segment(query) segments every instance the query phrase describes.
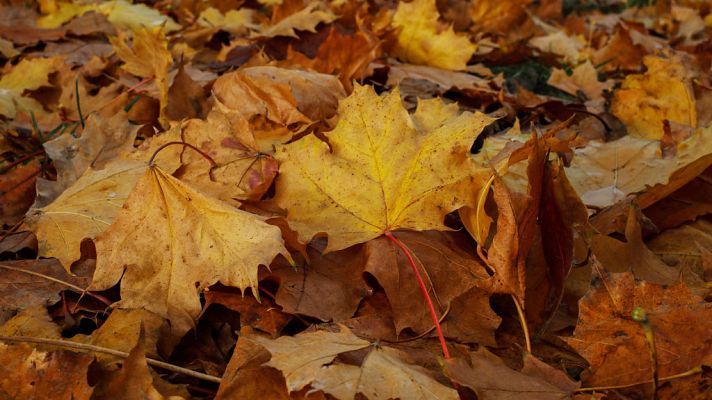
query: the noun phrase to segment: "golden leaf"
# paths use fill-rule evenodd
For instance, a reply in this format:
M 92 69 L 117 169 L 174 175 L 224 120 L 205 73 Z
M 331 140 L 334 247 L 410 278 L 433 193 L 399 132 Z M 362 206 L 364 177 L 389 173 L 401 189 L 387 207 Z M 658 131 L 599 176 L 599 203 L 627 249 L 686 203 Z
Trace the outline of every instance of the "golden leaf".
M 168 103 L 169 84 L 168 79 L 168 68 L 172 65 L 173 59 L 167 47 L 167 42 L 163 27 L 155 30 L 141 29 L 134 32 L 131 48 L 126 44 L 127 36 L 123 33 L 119 33 L 119 37 L 110 39 L 117 55 L 125 63 L 122 68 L 132 74 L 144 78 L 155 78 L 155 83 L 159 91 L 160 111 L 159 121 L 162 125 L 167 126 L 166 108 Z
M 320 10 L 320 2 L 311 2 L 306 7 L 297 12 L 287 16 L 271 26 L 266 27 L 253 34 L 252 37 L 265 37 L 270 38 L 278 36 L 286 36 L 299 38 L 295 31 L 301 31 L 316 32 L 316 26 L 320 23 L 329 23 L 333 21 L 338 17 L 330 11 L 326 10 Z
M 340 103 L 340 119 L 335 129 L 327 135 L 333 152 L 329 153 L 329 146 L 312 135 L 277 149 L 277 158 L 281 163 L 275 199 L 280 206 L 288 210 L 289 225 L 299 233 L 300 240 L 307 241 L 319 232 L 327 232 L 329 236 L 327 251 L 337 250 L 378 237 L 386 231 L 400 229 L 427 230 L 444 230 L 443 219 L 446 214 L 461 207 L 488 177 L 489 169 L 477 167 L 469 155 L 469 149 L 475 138 L 493 119 L 480 113 L 458 113 L 456 105 L 446 105 L 439 99 L 420 102 L 412 118 L 402 106 L 398 90 L 380 97 L 369 87 L 357 86 L 352 95 Z
M 667 120 L 695 127 L 697 126 L 697 117 L 694 91 L 688 69 L 678 57 L 668 59 L 652 56 L 645 56 L 644 63 L 648 69 L 644 74 L 638 74 L 628 75 L 623 82 L 621 88 L 615 92 L 611 108 L 612 113 L 627 125 L 630 135 L 648 139 L 658 140 L 664 135 L 663 121 Z
M 438 25 L 438 12 L 436 8 L 435 0 L 415 0 L 410 3 L 400 2 L 391 24 L 395 28 L 400 29 L 393 54 L 405 61 L 417 64 L 425 64 L 444 69 L 455 70 L 464 70 L 468 61 L 478 46 L 469 41 L 468 37 L 456 34 L 451 26 L 441 32 Z
M 23 92 L 34 90 L 46 86 L 50 86 L 49 79 L 50 75 L 65 65 L 61 57 L 54 57 L 50 58 L 41 58 L 31 59 L 23 58 L 11 71 L 0 78 L 0 115 L 5 116 L 13 119 L 19 109 L 37 114 L 43 112 L 43 106 L 36 100 L 27 96 L 23 96 Z
M 258 265 L 268 265 L 277 254 L 289 255 L 285 249 L 279 228 L 266 224 L 261 217 L 237 209 L 200 193 L 157 167 L 149 167 L 139 180 L 114 223 L 96 239 L 97 265 L 91 289 L 103 290 L 113 286 L 122 279 L 120 308 L 141 308 L 155 313 L 171 321 L 172 334 L 179 336 L 191 328 L 201 309 L 199 294 L 202 289 L 217 282 L 244 290 L 249 287 L 257 295 Z

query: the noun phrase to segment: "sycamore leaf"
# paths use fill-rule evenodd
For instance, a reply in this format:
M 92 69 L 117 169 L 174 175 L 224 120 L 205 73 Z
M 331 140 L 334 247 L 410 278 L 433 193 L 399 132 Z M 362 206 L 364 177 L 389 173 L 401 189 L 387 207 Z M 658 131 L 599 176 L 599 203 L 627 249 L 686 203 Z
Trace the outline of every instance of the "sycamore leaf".
M 152 30 L 145 28 L 134 31 L 131 48 L 126 43 L 127 37 L 125 33 L 120 32 L 118 37 L 109 39 L 118 57 L 125 63 L 122 68 L 132 74 L 144 78 L 154 78 L 159 91 L 160 111 L 159 120 L 163 126 L 167 126 L 166 108 L 168 103 L 169 84 L 168 79 L 168 70 L 173 61 L 172 56 L 167 47 L 167 42 L 163 26 Z
M 97 263 L 94 279 L 90 287 L 94 290 L 103 290 L 113 286 L 121 279 L 121 301 L 118 305 L 123 308 L 143 308 L 170 320 L 172 332 L 178 336 L 190 329 L 201 308 L 198 294 L 206 287 L 217 282 L 244 290 L 251 287 L 256 294 L 258 265 L 268 265 L 277 254 L 289 255 L 284 247 L 279 228 L 265 223 L 261 217 L 234 208 L 220 201 L 206 196 L 156 167 L 149 167 L 137 182 L 121 212 L 109 229 L 96 238 Z
M 274 340 L 254 335 L 244 337 L 261 345 L 271 353 L 271 359 L 263 365 L 275 368 L 285 376 L 288 392 L 297 391 L 308 385 L 340 399 L 353 399 L 358 392 L 373 400 L 398 398 L 405 399 L 457 399 L 458 395 L 454 389 L 444 386 L 432 377 L 430 372 L 419 366 L 406 363 L 401 353 L 394 349 L 383 347 L 373 347 L 360 366 L 338 363 L 333 362 L 339 354 L 362 349 L 369 347 L 370 343 L 357 337 L 344 326 L 339 332 L 322 331 L 303 333 L 292 337 L 284 336 Z
M 611 106 L 612 113 L 626 124 L 631 135 L 648 139 L 659 140 L 664 134 L 663 124 L 664 119 L 697 128 L 697 115 L 695 101 L 695 95 L 689 70 L 678 56 L 668 59 L 652 56 L 645 56 L 644 62 L 648 69 L 644 74 L 633 74 L 626 76 L 620 89 L 616 91 Z
M 467 36 L 456 34 L 451 25 L 441 33 L 438 24 L 438 13 L 435 0 L 415 0 L 409 3 L 400 2 L 391 24 L 395 28 L 400 29 L 397 38 L 397 42 L 393 54 L 405 61 L 417 64 L 425 64 L 444 69 L 455 70 L 464 70 L 469 59 L 476 49 L 476 45 L 470 42 Z
M 26 91 L 36 90 L 41 87 L 50 86 L 49 76 L 65 65 L 61 57 L 53 57 L 51 58 L 44 58 L 28 59 L 24 58 L 8 73 L 4 74 L 0 80 L 0 115 L 11 118 L 15 117 L 17 111 L 21 110 L 38 114 L 43 112 L 43 107 L 38 101 L 30 97 L 22 95 Z
M 699 296 L 693 295 L 683 283 L 672 286 L 662 286 L 635 280 L 632 273 L 611 274 L 601 270 L 599 265 L 598 273 L 585 297 L 579 301 L 579 321 L 572 337 L 564 340 L 589 361 L 591 367 L 582 374 L 583 382 L 588 386 L 626 385 L 646 381 L 652 376 L 650 356 L 644 330 L 639 323 L 631 319 L 631 314 L 638 306 L 645 311 L 654 335 L 657 358 L 657 369 L 660 377 L 681 373 L 701 364 L 709 365 L 712 360 L 712 340 L 708 337 L 712 327 L 712 305 Z
M 493 119 L 480 113 L 458 113 L 456 105 L 447 106 L 439 100 L 420 102 L 416 112 L 411 118 L 403 107 L 397 90 L 387 95 L 377 96 L 371 87 L 357 86 L 352 95 L 340 103 L 340 121 L 328 137 L 333 153 L 328 145 L 312 135 L 277 149 L 277 158 L 281 162 L 275 201 L 289 212 L 287 218 L 291 227 L 299 233 L 300 240 L 307 241 L 320 232 L 327 232 L 330 238 L 326 252 L 342 249 L 377 237 L 388 231 L 400 229 L 425 230 L 444 230 L 443 219 L 446 214 L 465 205 L 470 193 L 483 184 L 489 174 L 487 169 L 477 167 L 469 156 L 469 149 L 474 139 Z
M 252 35 L 252 37 L 263 37 L 270 38 L 278 36 L 286 36 L 299 38 L 295 31 L 303 31 L 316 32 L 316 26 L 320 23 L 330 23 L 339 17 L 328 10 L 321 10 L 319 2 L 310 2 L 306 7 L 282 19 L 275 23 L 260 30 Z

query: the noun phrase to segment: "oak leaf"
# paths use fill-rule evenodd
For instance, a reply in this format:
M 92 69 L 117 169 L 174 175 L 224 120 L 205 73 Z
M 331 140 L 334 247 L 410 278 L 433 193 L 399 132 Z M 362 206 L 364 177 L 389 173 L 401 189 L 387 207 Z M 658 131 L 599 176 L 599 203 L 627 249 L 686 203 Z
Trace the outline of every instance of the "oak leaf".
M 424 64 L 448 70 L 464 70 L 468 61 L 477 48 L 475 44 L 471 43 L 467 36 L 456 34 L 451 25 L 441 32 L 438 20 L 438 13 L 435 0 L 415 0 L 409 3 L 400 2 L 390 26 L 400 29 L 397 36 L 397 42 L 392 54 L 405 61 L 417 64 Z
M 402 106 L 398 91 L 378 97 L 371 87 L 357 86 L 352 95 L 340 103 L 340 119 L 333 131 L 327 134 L 331 147 L 312 135 L 277 149 L 277 158 L 281 162 L 275 201 L 288 211 L 287 219 L 304 243 L 318 233 L 327 232 L 329 236 L 327 252 L 341 249 L 378 237 L 386 232 L 400 229 L 423 230 L 444 230 L 443 219 L 446 214 L 465 205 L 471 191 L 475 190 L 488 178 L 489 170 L 476 167 L 469 155 L 469 149 L 474 139 L 493 119 L 480 113 L 458 113 L 456 105 L 447 106 L 439 100 L 421 101 L 415 114 L 411 117 Z
M 205 287 L 218 282 L 244 290 L 251 287 L 256 294 L 259 264 L 268 265 L 277 254 L 282 254 L 289 259 L 278 228 L 265 223 L 261 217 L 234 208 L 218 200 L 208 197 L 156 167 L 148 167 L 140 178 L 113 224 L 95 240 L 97 255 L 97 265 L 91 290 L 103 290 L 113 286 L 122 279 L 120 308 L 142 308 L 153 312 L 171 321 L 171 329 L 175 336 L 180 336 L 192 327 L 201 309 L 199 294 Z
M 154 78 L 159 91 L 160 111 L 159 120 L 163 126 L 167 126 L 166 110 L 168 102 L 169 83 L 168 78 L 168 70 L 173 62 L 172 56 L 167 47 L 167 42 L 163 26 L 152 30 L 145 28 L 133 32 L 132 47 L 127 46 L 127 35 L 121 31 L 118 37 L 110 39 L 117 55 L 124 62 L 123 69 L 132 74 L 144 78 Z
M 644 74 L 631 74 L 625 78 L 620 89 L 616 91 L 611 106 L 612 113 L 626 124 L 631 135 L 642 138 L 658 140 L 664 135 L 663 121 L 667 120 L 687 125 L 697 128 L 697 115 L 694 91 L 691 72 L 680 57 L 673 57 L 668 59 L 654 56 L 646 56 L 643 60 L 648 69 Z

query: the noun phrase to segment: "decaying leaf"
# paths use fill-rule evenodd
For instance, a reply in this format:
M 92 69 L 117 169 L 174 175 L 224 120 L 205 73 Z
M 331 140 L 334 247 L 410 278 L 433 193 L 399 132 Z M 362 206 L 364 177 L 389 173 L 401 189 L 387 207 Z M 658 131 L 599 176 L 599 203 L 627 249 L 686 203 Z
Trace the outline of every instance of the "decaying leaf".
M 59 350 L 47 352 L 36 349 L 26 344 L 6 344 L 0 341 L 0 373 L 3 377 L 0 381 L 0 398 L 7 399 L 38 399 L 43 398 L 85 400 L 92 398 L 93 389 L 88 383 L 88 369 L 93 360 L 91 355 Z
M 326 251 L 334 251 L 378 237 L 388 230 L 406 229 L 421 230 L 444 230 L 442 222 L 446 214 L 464 205 L 470 191 L 482 184 L 489 174 L 488 170 L 478 169 L 468 155 L 468 150 L 476 135 L 493 120 L 482 114 L 458 113 L 455 107 L 445 105 L 439 100 L 421 102 L 413 118 L 404 110 L 397 91 L 379 97 L 368 87 L 356 87 L 353 94 L 340 104 L 340 119 L 334 131 L 327 134 L 331 147 L 314 136 L 308 136 L 291 144 L 277 148 L 277 158 L 281 162 L 275 201 L 288 210 L 289 225 L 299 233 L 300 240 L 307 241 L 319 232 L 329 232 L 329 242 Z
M 441 30 L 438 21 L 438 12 L 436 8 L 435 0 L 415 0 L 409 3 L 400 2 L 391 24 L 394 28 L 399 29 L 394 55 L 408 62 L 430 65 L 439 68 L 453 70 L 464 70 L 471 56 L 477 48 L 476 44 L 471 43 L 467 36 L 456 34 L 451 26 Z
M 191 328 L 201 309 L 198 295 L 202 289 L 218 281 L 244 290 L 251 287 L 256 294 L 258 265 L 268 265 L 278 253 L 289 258 L 278 228 L 267 224 L 259 216 L 238 210 L 218 200 L 208 197 L 156 167 L 150 167 L 143 173 L 113 224 L 95 240 L 97 252 L 97 267 L 90 289 L 100 290 L 112 287 L 121 279 L 121 308 L 143 308 L 171 320 L 171 331 L 179 337 Z
M 660 377 L 681 373 L 701 364 L 711 365 L 712 343 L 708 334 L 712 328 L 712 306 L 701 298 L 691 294 L 684 284 L 666 287 L 636 280 L 631 273 L 610 274 L 600 270 L 587 295 L 579 303 L 579 322 L 573 336 L 564 340 L 589 361 L 590 365 L 583 378 L 586 385 L 597 386 L 632 384 L 647 381 L 652 375 L 650 356 L 643 327 L 630 316 L 638 306 L 646 312 L 653 333 L 657 356 L 657 369 Z

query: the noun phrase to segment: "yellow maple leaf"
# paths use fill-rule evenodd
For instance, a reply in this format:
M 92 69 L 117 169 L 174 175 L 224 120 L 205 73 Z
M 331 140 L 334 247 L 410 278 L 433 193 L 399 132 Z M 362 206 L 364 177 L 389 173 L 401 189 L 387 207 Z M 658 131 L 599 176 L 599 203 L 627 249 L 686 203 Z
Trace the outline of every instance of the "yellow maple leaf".
M 134 32 L 131 48 L 126 42 L 127 36 L 121 31 L 118 37 L 109 39 L 118 57 L 125 63 L 122 68 L 132 74 L 144 78 L 155 78 L 155 83 L 159 91 L 160 111 L 159 121 L 162 125 L 167 126 L 166 110 L 168 99 L 169 84 L 168 79 L 168 70 L 174 60 L 167 47 L 167 41 L 163 27 L 152 30 L 143 28 Z
M 410 3 L 400 2 L 391 24 L 395 28 L 400 29 L 397 38 L 397 42 L 393 54 L 405 61 L 420 64 L 425 64 L 444 69 L 455 70 L 464 70 L 468 61 L 476 49 L 476 45 L 470 42 L 468 37 L 456 34 L 451 25 L 441 32 L 438 25 L 438 12 L 436 7 L 435 0 L 415 0 Z
M 429 229 L 444 230 L 443 219 L 446 214 L 463 206 L 490 174 L 487 168 L 477 167 L 469 155 L 470 146 L 476 137 L 493 119 L 480 113 L 459 113 L 456 104 L 446 105 L 437 99 L 419 102 L 417 112 L 411 117 L 402 106 L 398 90 L 379 97 L 370 86 L 357 86 L 352 95 L 340 102 L 340 120 L 328 137 L 333 152 L 329 152 L 329 146 L 312 135 L 277 149 L 277 157 L 281 162 L 275 201 L 288 212 L 289 225 L 299 233 L 300 240 L 309 241 L 315 234 L 326 232 L 329 236 L 327 251 L 334 251 L 378 237 L 388 231 L 399 229 L 425 230 Z
M 698 126 L 694 92 L 688 70 L 679 57 L 665 58 L 654 56 L 645 56 L 644 63 L 648 69 L 644 74 L 638 74 L 628 75 L 623 82 L 621 88 L 616 91 L 611 106 L 611 112 L 627 125 L 630 135 L 648 139 L 658 140 L 664 135 L 663 120 L 668 120 L 694 127 Z
M 103 290 L 113 286 L 121 279 L 121 308 L 139 308 L 151 311 L 171 321 L 171 330 L 175 336 L 180 336 L 191 328 L 201 309 L 199 291 L 216 282 L 243 289 L 250 287 L 257 296 L 258 265 L 268 265 L 278 253 L 290 259 L 278 227 L 265 223 L 262 217 L 239 210 L 220 201 L 206 196 L 156 167 L 149 167 L 139 180 L 114 223 L 96 239 L 97 263 L 91 290 Z
M 298 38 L 296 31 L 301 31 L 316 32 L 316 26 L 320 23 L 329 23 L 338 18 L 335 14 L 328 10 L 321 10 L 319 2 L 312 2 L 308 5 L 299 11 L 288 16 L 272 25 L 268 26 L 253 34 L 252 37 L 265 37 L 269 38 L 279 36 L 286 36 Z
M 89 11 L 94 11 L 106 16 L 110 23 L 120 29 L 129 29 L 135 31 L 145 28 L 156 28 L 162 26 L 169 32 L 179 29 L 181 27 L 171 18 L 162 14 L 157 10 L 149 7 L 144 4 L 133 4 L 125 0 L 107 1 L 99 3 L 77 4 L 73 2 L 57 2 L 52 9 L 36 21 L 39 28 L 56 28 L 75 17 L 80 16 Z
M 0 114 L 10 118 L 14 118 L 19 108 L 27 111 L 31 111 L 37 114 L 43 111 L 42 105 L 36 100 L 30 97 L 23 95 L 25 91 L 35 90 L 44 86 L 50 86 L 49 79 L 50 74 L 55 72 L 64 65 L 62 58 L 58 57 L 46 58 L 24 59 L 14 67 L 11 71 L 0 78 Z
M 111 225 L 138 179 L 147 167 L 147 161 L 158 148 L 168 142 L 180 140 L 180 129 L 175 129 L 161 135 L 154 137 L 139 150 L 129 154 L 124 154 L 110 161 L 101 169 L 89 168 L 53 201 L 44 207 L 32 207 L 25 216 L 24 228 L 34 232 L 38 241 L 38 255 L 44 257 L 56 257 L 68 272 L 72 263 L 80 258 L 80 244 L 85 239 L 93 239 Z M 180 148 L 175 146 L 161 152 L 156 158 L 156 163 L 171 172 L 178 168 Z

